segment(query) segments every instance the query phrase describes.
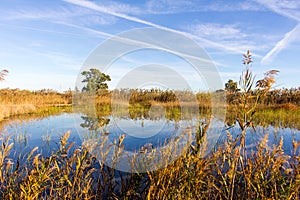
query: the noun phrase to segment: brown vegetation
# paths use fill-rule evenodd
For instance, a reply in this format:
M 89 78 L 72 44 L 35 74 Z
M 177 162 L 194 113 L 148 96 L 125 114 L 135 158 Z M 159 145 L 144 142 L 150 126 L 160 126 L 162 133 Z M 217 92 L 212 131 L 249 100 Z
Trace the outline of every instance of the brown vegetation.
M 74 143 L 68 143 L 70 131 L 61 137 L 59 150 L 48 157 L 41 156 L 35 147 L 27 156 L 26 163 L 21 165 L 19 161 L 15 162 L 9 156 L 13 146 L 8 140 L 3 141 L 0 151 L 0 198 L 5 199 L 124 199 L 251 199 L 299 199 L 300 191 L 300 157 L 299 152 L 300 142 L 293 141 L 294 154 L 290 156 L 284 153 L 282 147 L 283 143 L 282 138 L 278 144 L 271 147 L 267 146 L 268 134 L 257 145 L 257 151 L 252 153 L 245 159 L 244 155 L 240 153 L 236 140 L 229 133 L 225 144 L 204 158 L 205 140 L 205 131 L 202 136 L 201 150 L 193 147 L 171 164 L 165 163 L 165 167 L 159 170 L 145 173 L 121 173 L 104 165 L 102 161 L 98 166 L 94 157 L 90 155 L 86 149 L 76 147 L 74 151 L 70 150 Z M 118 144 L 118 152 L 122 152 L 122 146 Z M 119 144 L 123 140 L 119 138 Z
M 278 144 L 268 147 L 268 134 L 265 135 L 261 141 L 257 141 L 255 151 L 246 151 L 246 130 L 253 128 L 263 113 L 260 109 L 271 105 L 275 102 L 282 107 L 279 111 L 285 113 L 284 109 L 292 109 L 295 114 L 299 113 L 298 102 L 299 93 L 294 89 L 292 93 L 279 91 L 280 95 L 275 96 L 271 88 L 277 70 L 272 70 L 266 73 L 264 79 L 258 80 L 255 85 L 254 78 L 248 66 L 252 61 L 249 50 L 242 60 L 246 66 L 240 81 L 241 90 L 227 93 L 230 98 L 228 110 L 234 113 L 233 121 L 238 123 L 240 130 L 239 134 L 235 137 L 227 129 L 227 136 L 223 145 L 218 146 L 206 155 L 207 145 L 207 131 L 209 124 L 209 117 L 206 124 L 200 123 L 198 129 L 195 133 L 196 143 L 188 146 L 185 151 L 178 159 L 171 163 L 166 159 L 162 159 L 163 168 L 145 173 L 122 173 L 107 166 L 102 162 L 98 164 L 95 158 L 88 153 L 88 149 L 77 147 L 71 150 L 74 143 L 69 141 L 70 131 L 61 136 L 59 150 L 48 157 L 41 156 L 35 147 L 28 155 L 25 164 L 20 165 L 20 160 L 14 161 L 9 157 L 13 146 L 9 139 L 1 139 L 2 143 L 0 150 L 0 198 L 5 199 L 139 199 L 264 199 L 300 199 L 300 141 L 292 141 L 293 151 L 290 156 L 283 151 L 283 139 L 281 138 Z M 175 91 L 142 90 L 118 91 L 120 101 L 128 101 L 134 106 L 142 105 L 146 107 L 155 104 L 161 104 L 177 108 L 178 99 L 177 95 L 184 94 L 184 102 L 192 102 L 194 94 L 186 91 L 175 94 Z M 36 95 L 31 93 L 20 99 L 21 91 L 15 98 L 13 93 L 2 101 L 7 103 L 12 99 L 18 104 L 26 102 L 35 106 L 47 105 L 57 103 L 70 103 L 70 99 L 60 94 L 52 93 L 44 95 L 40 92 Z M 122 136 L 114 141 L 115 154 L 110 159 L 117 159 L 124 149 Z M 210 95 L 198 93 L 197 98 L 200 104 L 209 107 Z M 96 97 L 96 101 L 99 105 L 104 102 L 110 104 L 111 93 L 107 93 L 104 97 Z M 171 148 L 164 156 L 169 157 L 177 150 Z M 271 115 L 278 110 L 271 109 L 265 115 Z M 97 107 L 96 111 L 102 113 L 104 112 Z M 107 110 L 108 114 L 111 108 L 109 105 Z M 40 103 L 31 103 L 35 100 Z M 117 163 L 118 159 L 112 162 Z
M 59 93 L 55 91 L 51 90 L 45 90 L 34 91 L 14 89 L 0 89 L 0 120 L 9 117 L 16 115 L 22 114 L 26 114 L 41 111 L 53 106 L 66 106 L 71 105 L 72 99 L 72 94 L 70 91 L 63 93 Z

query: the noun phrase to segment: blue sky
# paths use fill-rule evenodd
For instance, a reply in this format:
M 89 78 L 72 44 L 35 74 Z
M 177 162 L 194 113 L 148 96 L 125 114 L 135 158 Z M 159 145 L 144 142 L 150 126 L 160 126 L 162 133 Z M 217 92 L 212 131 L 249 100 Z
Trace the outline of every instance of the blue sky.
M 202 47 L 216 64 L 218 70 L 224 82 L 230 79 L 238 80 L 242 67 L 242 54 L 249 49 L 254 55 L 254 62 L 252 68 L 259 79 L 266 70 L 275 69 L 281 70 L 276 83 L 276 88 L 300 86 L 299 54 L 300 50 L 300 0 L 248 0 L 244 1 L 232 0 L 221 1 L 193 0 L 110 1 L 60 0 L 43 1 L 35 0 L 2 0 L 0 6 L 0 67 L 10 71 L 5 82 L 1 83 L 0 88 L 17 88 L 35 90 L 45 88 L 49 88 L 61 91 L 75 88 L 75 82 L 82 65 L 91 52 L 100 44 L 111 36 L 136 28 L 155 27 L 179 33 L 191 38 Z M 124 57 L 124 62 L 115 68 L 125 68 L 124 63 L 133 66 L 142 61 L 141 52 L 135 55 Z M 111 70 L 112 79 L 120 77 L 119 70 Z M 178 61 L 180 73 L 184 73 L 186 66 Z M 171 62 L 162 59 L 158 56 L 156 60 L 160 60 L 163 64 L 167 65 Z M 192 86 L 197 89 L 196 82 L 191 82 Z M 109 87 L 114 87 L 112 82 Z

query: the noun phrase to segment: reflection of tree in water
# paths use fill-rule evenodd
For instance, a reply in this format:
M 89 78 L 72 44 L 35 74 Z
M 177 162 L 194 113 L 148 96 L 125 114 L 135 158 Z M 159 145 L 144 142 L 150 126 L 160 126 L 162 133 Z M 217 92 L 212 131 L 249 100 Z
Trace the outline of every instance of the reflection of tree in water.
M 88 128 L 88 130 L 94 131 L 98 131 L 101 128 L 102 131 L 104 127 L 109 124 L 110 120 L 110 119 L 102 117 L 95 117 L 85 116 L 81 116 L 81 118 L 85 121 L 79 125 L 84 128 Z
M 149 118 L 149 111 L 151 107 L 151 105 L 147 105 L 146 103 L 146 105 L 134 104 L 130 104 L 129 109 L 129 114 L 130 118 L 135 120 L 138 119 L 145 119 Z

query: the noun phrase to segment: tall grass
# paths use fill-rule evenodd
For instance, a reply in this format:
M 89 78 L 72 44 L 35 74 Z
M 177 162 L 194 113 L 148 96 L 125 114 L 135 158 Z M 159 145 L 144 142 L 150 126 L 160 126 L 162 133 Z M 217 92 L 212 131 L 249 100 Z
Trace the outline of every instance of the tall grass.
M 205 159 L 196 154 L 186 154 L 166 168 L 156 172 L 150 173 L 151 184 L 147 196 L 150 199 L 245 199 L 299 199 L 300 191 L 299 156 L 295 156 L 290 157 L 284 154 L 282 150 L 282 142 L 279 144 L 270 148 L 266 145 L 267 137 L 257 145 L 258 151 L 252 153 L 246 162 L 242 162 L 243 156 L 235 146 L 234 141 L 230 140 L 230 135 L 228 141 L 223 148 L 221 148 Z M 244 165 L 240 165 L 237 163 L 244 163 Z
M 42 157 L 36 147 L 27 155 L 25 163 L 20 164 L 20 160 L 13 160 L 10 156 L 13 145 L 8 138 L 2 140 L 0 155 L 0 198 L 5 199 L 122 199 L 299 199 L 300 195 L 300 142 L 293 141 L 294 154 L 288 156 L 282 151 L 283 140 L 271 147 L 267 146 L 268 134 L 257 145 L 257 151 L 251 153 L 245 162 L 241 162 L 243 155 L 238 150 L 236 141 L 229 133 L 225 144 L 206 157 L 203 157 L 203 151 L 192 148 L 172 163 L 159 170 L 145 173 L 121 173 L 107 166 L 102 163 L 98 164 L 96 159 L 88 153 L 87 149 L 77 146 L 68 140 L 70 133 L 68 131 L 65 135 L 61 136 L 59 149 L 48 157 Z M 203 150 L 205 143 L 205 133 L 203 131 L 201 149 Z
M 24 114 L 32 113 L 41 111 L 53 106 L 66 106 L 71 105 L 72 99 L 72 92 L 70 91 L 64 93 L 60 93 L 50 90 L 30 91 L 26 90 L 12 89 L 0 89 L 0 120 L 9 117 L 17 115 Z
M 216 147 L 206 156 L 209 119 L 207 124 L 199 124 L 199 128 L 195 134 L 196 142 L 187 147 L 181 156 L 169 164 L 167 158 L 176 153 L 176 149 L 167 149 L 160 165 L 164 167 L 154 171 L 148 170 L 144 173 L 123 173 L 107 166 L 102 162 L 98 163 L 95 157 L 87 152 L 95 150 L 93 145 L 80 147 L 69 140 L 70 131 L 61 136 L 58 150 L 47 157 L 43 157 L 36 147 L 26 156 L 26 161 L 22 164 L 20 159 L 14 160 L 10 157 L 13 145 L 9 138 L 1 138 L 0 157 L 0 198 L 5 199 L 229 199 L 300 199 L 300 141 L 293 141 L 293 151 L 292 155 L 285 154 L 283 150 L 283 139 L 273 146 L 268 146 L 268 133 L 262 139 L 256 143 L 256 150 L 246 151 L 245 147 L 246 129 L 255 127 L 256 117 L 259 112 L 259 104 L 268 93 L 274 80 L 275 71 L 269 71 L 263 79 L 257 81 L 254 86 L 254 77 L 247 65 L 240 79 L 241 91 L 238 99 L 234 100 L 233 108 L 236 114 L 233 120 L 238 122 L 240 129 L 240 133 L 236 138 L 227 129 L 227 136 L 224 144 Z M 111 162 L 116 164 L 124 148 L 122 144 L 123 136 L 114 141 L 116 148 Z M 130 103 L 137 107 L 142 101 L 136 92 Z M 244 58 L 244 64 L 248 65 L 253 61 L 248 51 Z M 95 111 L 101 113 L 105 112 L 110 113 L 110 108 L 103 108 Z M 168 98 L 164 103 L 173 105 L 174 100 Z M 154 100 L 145 94 L 143 95 L 150 101 L 150 107 Z M 157 93 L 157 97 L 164 99 L 167 96 Z M 134 115 L 138 116 L 135 111 L 135 106 L 131 107 Z M 146 111 L 141 108 L 137 113 Z M 93 138 L 98 135 L 88 135 Z M 133 167 L 136 163 L 130 163 Z M 171 93 L 169 97 L 174 97 Z

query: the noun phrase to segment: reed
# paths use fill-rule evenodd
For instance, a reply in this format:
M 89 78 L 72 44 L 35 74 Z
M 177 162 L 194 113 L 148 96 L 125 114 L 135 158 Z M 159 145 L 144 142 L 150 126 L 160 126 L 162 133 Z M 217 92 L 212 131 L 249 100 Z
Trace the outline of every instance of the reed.
M 240 83 L 242 90 L 238 99 L 234 98 L 228 107 L 235 115 L 231 120 L 240 127 L 240 133 L 235 138 L 228 129 L 224 144 L 217 146 L 210 152 L 206 154 L 208 139 L 207 131 L 209 124 L 199 123 L 198 129 L 195 134 L 196 142 L 187 147 L 179 158 L 170 163 L 167 162 L 177 149 L 166 149 L 161 164 L 162 168 L 155 171 L 148 170 L 144 173 L 123 173 L 107 166 L 103 162 L 99 162 L 89 152 L 101 148 L 103 159 L 112 159 L 112 163 L 117 163 L 120 156 L 125 148 L 122 144 L 125 136 L 121 136 L 114 141 L 115 150 L 112 158 L 107 158 L 108 149 L 104 149 L 100 140 L 97 149 L 91 141 L 87 140 L 83 146 L 77 146 L 69 139 L 70 131 L 60 137 L 59 148 L 48 157 L 43 157 L 36 147 L 27 155 L 19 155 L 18 158 L 26 158 L 23 164 L 21 159 L 13 160 L 11 156 L 13 144 L 9 138 L 1 137 L 0 156 L 0 199 L 7 199 L 229 199 L 300 199 L 300 141 L 292 141 L 293 152 L 290 156 L 283 151 L 283 139 L 273 146 L 268 146 L 268 134 L 255 144 L 256 150 L 246 151 L 245 140 L 246 129 L 254 127 L 254 123 L 258 124 L 259 116 L 278 114 L 287 117 L 287 122 L 292 118 L 285 112 L 286 106 L 277 110 L 261 110 L 260 105 L 271 90 L 271 86 L 274 81 L 274 75 L 278 71 L 270 71 L 266 74 L 264 79 L 258 80 L 254 86 L 254 76 L 247 66 L 241 77 Z M 138 118 L 140 113 L 146 114 L 152 105 L 165 105 L 168 115 L 180 115 L 180 110 L 168 111 L 167 108 L 176 108 L 176 99 L 171 91 L 163 92 L 153 90 L 150 95 L 143 91 L 130 91 L 134 94 L 130 102 L 131 114 Z M 98 103 L 105 102 L 109 107 L 102 106 L 95 109 L 98 114 L 108 115 L 112 112 L 108 97 L 98 97 Z M 244 64 L 248 65 L 253 61 L 248 51 L 244 58 Z M 97 139 L 97 134 L 92 130 L 87 134 L 92 140 Z M 50 94 L 57 97 L 59 104 L 67 99 L 57 94 Z M 292 106 L 297 121 L 299 111 L 297 107 Z M 43 99 L 39 105 L 47 105 L 50 101 Z M 96 123 L 106 123 L 100 117 Z M 200 98 L 210 98 L 205 95 Z M 123 95 L 124 90 L 118 93 Z M 147 107 L 140 108 L 142 104 Z M 135 166 L 133 161 L 130 165 Z M 8 102 L 8 98 L 3 102 Z M 86 110 L 89 115 L 90 110 Z
M 55 107 L 70 106 L 72 102 L 72 92 L 68 91 L 64 93 L 59 93 L 55 91 L 49 90 L 32 91 L 15 89 L 0 89 L 0 121 L 6 118 L 13 116 L 24 114 L 34 113 L 43 111 L 48 109 L 51 107 Z
M 282 149 L 283 140 L 271 147 L 267 146 L 268 134 L 257 144 L 257 151 L 251 153 L 245 162 L 241 162 L 243 156 L 236 146 L 236 140 L 228 133 L 225 144 L 204 158 L 205 134 L 203 131 L 201 151 L 192 148 L 173 162 L 158 170 L 145 173 L 121 173 L 100 163 L 100 166 L 93 156 L 89 154 L 87 149 L 77 146 L 69 140 L 70 131 L 61 136 L 59 149 L 48 157 L 41 156 L 38 148 L 34 148 L 26 157 L 26 162 L 20 165 L 20 160 L 15 161 L 10 157 L 13 145 L 9 138 L 3 139 L 0 151 L 0 195 L 2 199 L 108 199 L 113 198 L 134 199 L 299 199 L 300 191 L 300 142 L 294 141 L 293 145 L 294 151 L 293 155 L 286 155 Z M 122 139 L 116 142 L 121 144 Z M 166 154 L 172 154 L 171 150 Z

